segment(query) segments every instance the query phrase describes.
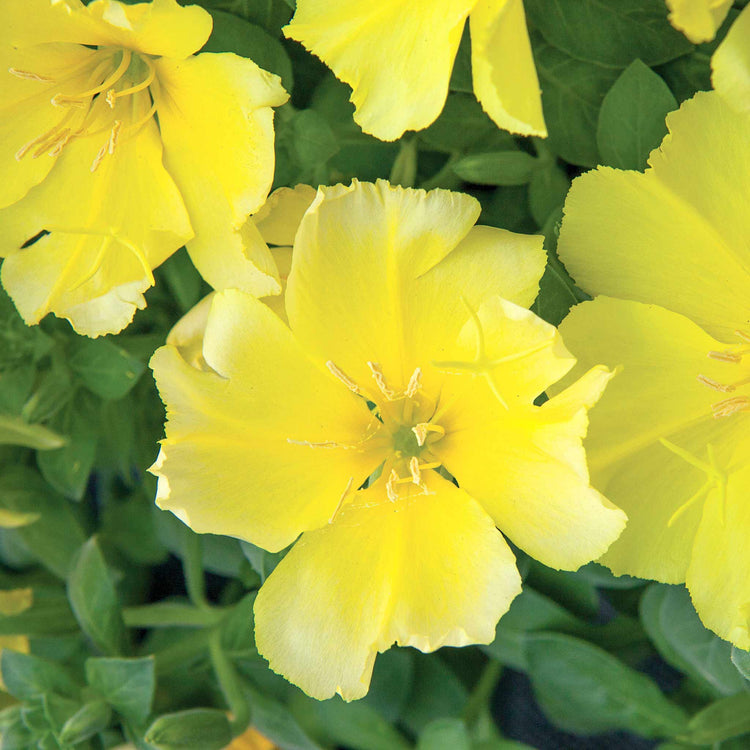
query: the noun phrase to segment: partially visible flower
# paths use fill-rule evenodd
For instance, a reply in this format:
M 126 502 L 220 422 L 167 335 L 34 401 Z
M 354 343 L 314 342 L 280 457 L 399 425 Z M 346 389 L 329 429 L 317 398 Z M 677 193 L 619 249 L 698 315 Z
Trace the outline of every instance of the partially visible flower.
M 669 10 L 669 20 L 673 26 L 684 34 L 693 43 L 698 44 L 712 40 L 726 17 L 734 0 L 666 0 L 666 4 Z
M 337 77 L 352 87 L 352 100 L 356 107 L 355 120 L 364 131 L 384 140 L 396 140 L 407 130 L 420 130 L 431 124 L 439 116 L 447 97 L 451 72 L 466 21 L 470 19 L 474 91 L 483 108 L 499 127 L 523 135 L 546 136 L 538 79 L 531 49 L 522 0 L 423 0 L 407 3 L 397 0 L 298 0 L 294 17 L 284 31 L 287 36 L 300 42 L 329 66 Z
M 33 603 L 33 589 L 21 589 L 0 590 L 0 616 L 13 616 L 18 615 L 29 609 Z M 0 636 L 0 655 L 5 648 L 23 653 L 29 653 L 30 647 L 28 636 L 23 635 Z M 5 685 L 0 674 L 0 690 L 7 690 Z
M 747 6 L 740 14 L 715 52 L 711 61 L 713 86 L 734 109 L 750 115 L 750 6 Z
M 601 362 L 623 368 L 592 415 L 587 447 L 594 481 L 629 514 L 628 528 L 601 560 L 614 571 L 672 583 L 686 583 L 703 624 L 745 650 L 750 648 L 750 382 L 750 119 L 731 108 L 718 93 L 701 93 L 666 118 L 670 133 L 651 155 L 646 173 L 600 168 L 575 180 L 567 199 L 558 248 L 571 273 L 586 291 L 622 298 L 601 297 L 576 307 L 561 327 L 565 340 L 582 363 Z
M 316 698 L 359 698 L 367 692 L 376 653 L 396 643 L 424 650 L 492 641 L 496 623 L 521 587 L 513 555 L 496 526 L 545 565 L 572 570 L 602 553 L 622 529 L 626 517 L 590 486 L 581 440 L 587 426 L 587 410 L 598 399 L 611 373 L 596 366 L 562 393 L 538 407 L 533 401 L 574 364 L 555 329 L 524 308 L 534 300 L 545 261 L 541 239 L 475 225 L 480 206 L 473 198 L 456 193 L 395 188 L 384 182 L 321 188 L 297 230 L 286 297 L 287 324 L 260 301 L 238 291 L 217 292 L 208 313 L 202 345 L 203 369 L 194 367 L 170 344 L 157 351 L 151 362 L 168 417 L 161 453 L 152 471 L 159 477 L 157 502 L 199 532 L 228 534 L 275 552 L 295 544 L 264 584 L 255 604 L 256 644 L 273 668 Z
M 241 735 L 235 738 L 224 750 L 278 750 L 277 746 L 270 740 L 253 727 L 250 727 Z
M 257 294 L 279 293 L 280 285 L 272 258 L 247 216 L 263 205 L 273 176 L 273 107 L 288 98 L 278 79 L 250 61 L 231 54 L 192 54 L 203 46 L 212 29 L 211 15 L 197 6 L 182 7 L 174 0 L 128 5 L 111 0 L 96 0 L 85 7 L 79 0 L 5 0 L 0 7 L 0 124 L 0 257 L 4 257 L 1 280 L 26 322 L 33 325 L 49 312 L 69 319 L 78 332 L 93 336 L 121 330 L 144 303 L 143 293 L 153 282 L 152 271 L 185 242 L 198 271 L 215 287 L 238 286 Z

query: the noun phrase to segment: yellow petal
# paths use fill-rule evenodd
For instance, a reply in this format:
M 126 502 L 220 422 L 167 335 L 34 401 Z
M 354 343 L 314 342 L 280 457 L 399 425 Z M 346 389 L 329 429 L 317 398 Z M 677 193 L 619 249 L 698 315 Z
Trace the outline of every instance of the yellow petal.
M 241 288 L 257 296 L 279 293 L 280 287 L 273 259 L 252 222 L 246 222 L 248 215 L 262 207 L 272 182 L 274 166 L 273 106 L 281 105 L 288 98 L 278 78 L 262 70 L 251 61 L 231 54 L 204 54 L 179 62 L 163 59 L 156 61 L 159 89 L 156 96 L 166 166 L 179 187 L 191 216 L 196 237 L 187 245 L 191 258 L 205 279 L 216 288 Z
M 696 609 L 705 625 L 743 650 L 750 649 L 750 553 L 747 541 L 750 534 L 750 504 L 747 500 L 750 489 L 750 467 L 746 466 L 746 451 L 740 457 L 740 468 L 729 476 L 725 492 L 715 489 L 705 503 L 702 517 L 696 538 L 690 567 L 687 573 L 687 584 Z M 747 451 L 747 442 L 742 446 Z
M 256 646 L 273 668 L 315 698 L 326 699 L 338 693 L 347 701 L 366 695 L 376 654 L 395 643 L 429 652 L 444 645 L 462 646 L 472 643 L 487 643 L 494 639 L 495 624 L 521 589 L 513 555 L 488 516 L 466 493 L 434 474 L 428 485 L 434 494 L 414 496 L 395 505 L 386 500 L 382 482 L 361 493 L 341 511 L 332 524 L 303 536 L 269 577 L 259 593 L 255 605 Z
M 685 34 L 688 39 L 695 44 L 698 44 L 712 40 L 725 18 L 732 5 L 732 0 L 665 0 L 669 11 L 669 20 L 674 27 Z
M 746 321 L 750 282 L 746 259 L 747 238 L 750 234 L 750 213 L 746 212 L 745 197 L 750 194 L 750 147 L 746 118 L 732 110 L 717 93 L 701 93 L 666 118 L 671 134 L 650 157 L 651 168 L 645 173 L 600 168 L 575 180 L 567 199 L 558 250 L 575 279 L 588 292 L 656 303 L 687 316 L 722 340 L 734 337 L 734 331 Z
M 546 137 L 547 133 L 543 115 L 539 83 L 531 48 L 522 0 L 479 0 L 470 17 L 472 52 L 472 70 L 475 93 L 484 109 L 499 127 L 514 133 Z
M 316 189 L 308 185 L 299 184 L 293 188 L 283 187 L 274 191 L 263 206 L 252 218 L 265 242 L 270 245 L 281 246 L 292 246 L 298 228 L 303 216 L 313 201 L 317 193 Z
M 162 149 L 156 125 L 152 120 L 131 137 L 123 136 L 113 154 L 108 154 L 92 174 L 91 167 L 102 144 L 97 138 L 77 139 L 65 147 L 49 177 L 30 191 L 24 199 L 0 212 L 4 232 L 0 240 L 0 256 L 7 256 L 2 267 L 2 282 L 27 324 L 37 323 L 48 311 L 69 319 L 77 331 L 92 336 L 119 331 L 129 323 L 136 309 L 145 306 L 142 294 L 153 282 L 152 271 L 187 240 L 192 233 L 185 206 L 171 178 L 161 165 Z M 42 231 L 50 232 L 30 246 L 22 249 L 22 244 Z
M 34 159 L 35 147 L 28 147 L 54 129 L 64 116 L 64 111 L 52 105 L 51 98 L 57 93 L 73 93 L 85 90 L 89 71 L 85 70 L 59 83 L 53 82 L 62 71 L 78 69 L 95 54 L 92 50 L 78 45 L 62 44 L 50 44 L 16 50 L 8 46 L 0 47 L 0 68 L 3 72 L 3 85 L 0 97 L 0 209 L 20 199 L 45 178 L 55 164 L 56 158 L 46 153 Z M 22 76 L 26 73 L 51 80 L 32 80 Z M 8 75 L 9 68 L 18 71 L 19 75 Z M 15 158 L 23 153 L 25 148 L 29 154 L 23 158 Z M 77 122 L 70 122 L 71 126 L 80 125 L 80 117 Z
M 338 78 L 353 88 L 351 99 L 357 109 L 354 118 L 364 131 L 384 140 L 396 140 L 407 130 L 422 130 L 437 118 L 446 100 L 451 72 L 465 21 L 478 0 L 418 0 L 406 6 L 398 0 L 384 0 L 374 3 L 364 0 L 299 0 L 294 18 L 284 29 L 286 36 L 300 42 L 329 66 Z
M 432 446 L 432 451 L 465 490 L 479 501 L 499 527 L 513 542 L 546 565 L 563 569 L 573 569 L 601 555 L 621 532 L 626 519 L 624 514 L 590 486 L 582 442 L 587 426 L 586 410 L 596 402 L 611 374 L 602 367 L 593 369 L 568 389 L 539 407 L 520 404 L 504 408 L 485 383 L 479 382 L 459 399 L 439 420 L 447 435 Z
M 210 369 L 203 356 L 203 343 L 209 315 L 216 293 L 214 292 L 207 295 L 181 318 L 170 331 L 166 340 L 167 344 L 176 348 L 186 362 L 197 369 L 206 370 Z
M 358 487 L 382 460 L 374 436 L 378 425 L 363 402 L 324 369 L 319 369 L 304 356 L 286 326 L 264 305 L 244 293 L 232 290 L 216 295 L 210 312 L 203 347 L 204 360 L 216 372 L 202 372 L 187 364 L 173 346 L 159 348 L 151 363 L 168 417 L 160 464 L 151 469 L 164 482 L 158 502 L 161 507 L 175 512 L 196 531 L 231 535 L 273 551 L 283 549 L 305 530 L 327 524 L 347 487 Z
M 750 10 L 747 6 L 735 21 L 724 39 L 714 54 L 711 61 L 712 71 L 712 82 L 715 89 L 736 109 L 747 114 L 750 109 Z

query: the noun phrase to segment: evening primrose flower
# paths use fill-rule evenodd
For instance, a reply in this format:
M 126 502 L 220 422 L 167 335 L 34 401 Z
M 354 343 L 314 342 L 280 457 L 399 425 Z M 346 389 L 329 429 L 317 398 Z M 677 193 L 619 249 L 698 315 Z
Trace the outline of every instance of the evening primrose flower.
M 750 114 L 750 6 L 747 6 L 740 14 L 715 52 L 711 61 L 713 86 L 731 106 L 740 112 Z
M 593 479 L 629 516 L 628 528 L 601 560 L 615 572 L 686 585 L 705 625 L 743 649 L 750 649 L 750 504 L 746 501 L 750 490 L 750 312 L 750 271 L 748 247 L 750 232 L 750 121 L 715 92 L 701 93 L 666 118 L 670 133 L 650 158 L 646 173 L 600 168 L 575 180 L 568 197 L 558 246 L 560 255 L 579 284 L 588 292 L 612 295 L 578 305 L 560 327 L 567 343 L 582 362 L 600 362 L 624 368 L 591 416 L 591 427 L 587 441 Z
M 211 15 L 197 6 L 182 7 L 174 0 L 128 5 L 111 0 L 96 0 L 85 7 L 79 0 L 5 0 L 0 7 L 0 165 L 0 206 L 2 282 L 27 324 L 37 323 L 48 311 L 69 319 L 78 332 L 93 336 L 121 330 L 144 304 L 143 293 L 153 282 L 152 270 L 185 243 L 198 270 L 215 287 L 238 286 L 257 294 L 279 293 L 280 286 L 273 260 L 248 216 L 264 203 L 273 175 L 273 107 L 287 99 L 278 79 L 247 60 L 231 54 L 193 54 L 204 45 L 212 29 Z
M 691 42 L 698 44 L 712 40 L 726 17 L 732 5 L 733 0 L 666 0 L 666 4 L 669 10 L 669 21 L 675 28 L 684 33 Z
M 420 130 L 431 124 L 439 116 L 447 97 L 451 73 L 466 19 L 470 21 L 474 91 L 483 108 L 500 128 L 525 135 L 546 136 L 538 79 L 531 49 L 522 0 L 429 0 L 408 4 L 395 0 L 374 3 L 367 0 L 298 0 L 294 17 L 284 31 L 287 36 L 300 42 L 329 66 L 337 77 L 353 88 L 352 99 L 356 109 L 354 118 L 364 131 L 384 140 L 396 140 L 407 130 Z
M 599 397 L 611 373 L 596 366 L 564 392 L 537 407 L 533 400 L 574 365 L 556 330 L 524 308 L 534 300 L 545 261 L 542 239 L 474 225 L 480 211 L 476 199 L 456 193 L 398 188 L 382 182 L 321 188 L 297 230 L 286 296 L 288 324 L 259 300 L 234 289 L 217 293 L 208 314 L 202 346 L 204 368 L 193 367 L 173 345 L 159 348 L 151 362 L 168 417 L 161 455 L 152 470 L 159 478 L 157 502 L 197 531 L 235 536 L 274 552 L 295 544 L 260 589 L 255 606 L 256 643 L 273 668 L 316 698 L 359 698 L 367 692 L 375 656 L 395 643 L 425 650 L 492 641 L 496 623 L 521 588 L 513 556 L 498 527 L 517 545 L 551 567 L 573 569 L 602 553 L 623 528 L 625 516 L 590 486 L 581 440 L 587 425 L 586 411 Z

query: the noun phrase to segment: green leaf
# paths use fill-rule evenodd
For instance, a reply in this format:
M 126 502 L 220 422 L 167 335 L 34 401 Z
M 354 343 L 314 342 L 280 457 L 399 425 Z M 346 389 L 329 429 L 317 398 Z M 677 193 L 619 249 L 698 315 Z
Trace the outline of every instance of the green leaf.
M 100 533 L 100 537 L 110 543 L 131 560 L 141 565 L 151 565 L 163 562 L 169 553 L 159 541 L 153 521 L 153 502 L 139 494 L 128 499 L 111 501 L 102 511 Z
M 250 59 L 261 68 L 281 77 L 285 90 L 292 91 L 294 83 L 292 64 L 282 44 L 261 27 L 229 13 L 211 9 L 210 12 L 213 19 L 213 30 L 210 38 L 201 51 L 218 53 L 231 52 Z
M 472 154 L 464 157 L 455 162 L 452 167 L 454 171 L 461 179 L 474 184 L 504 186 L 523 185 L 529 183 L 538 164 L 537 159 L 526 152 L 520 151 L 501 151 L 496 153 Z
M 159 272 L 164 275 L 168 287 L 183 314 L 187 312 L 199 301 L 203 280 L 191 261 L 187 252 L 184 248 L 173 254 L 159 269 Z
M 81 337 L 72 344 L 69 362 L 70 367 L 79 377 L 87 389 L 104 399 L 115 399 L 123 397 L 131 390 L 145 370 L 144 363 L 130 356 L 128 352 L 107 339 L 90 339 Z
M 623 68 L 638 57 L 648 65 L 657 65 L 690 52 L 693 48 L 689 41 L 669 24 L 663 3 L 652 0 L 556 0 L 550 3 L 546 0 L 525 0 L 524 7 L 534 27 L 541 32 L 547 42 L 575 59 L 608 67 Z
M 649 636 L 664 659 L 680 670 L 692 676 L 713 695 L 731 695 L 745 688 L 744 681 L 731 662 L 731 645 L 719 638 L 704 627 L 694 609 L 688 591 L 683 587 L 652 584 L 641 599 L 640 610 L 642 622 Z
M 325 164 L 339 149 L 338 142 L 326 120 L 315 110 L 307 109 L 296 113 L 292 121 L 292 134 L 294 151 L 300 166 L 307 168 L 316 167 Z
M 84 534 L 67 501 L 55 493 L 50 488 L 35 471 L 22 467 L 4 469 L 0 481 L 0 507 L 15 513 L 39 513 L 38 520 L 15 531 L 37 558 L 57 576 L 64 578 L 69 571 L 74 555 L 85 540 Z
M 90 658 L 86 660 L 85 671 L 88 684 L 119 713 L 136 723 L 143 723 L 150 713 L 155 689 L 155 664 L 153 656 L 142 658 Z
M 414 662 L 412 650 L 407 649 L 397 649 L 393 648 L 377 656 L 368 693 L 361 701 L 372 707 L 387 720 L 394 723 L 399 719 L 408 702 L 409 697 L 413 689 L 414 677 Z
M 193 709 L 164 715 L 155 720 L 148 729 L 144 740 L 156 750 L 222 750 L 232 741 L 232 734 L 227 716 L 219 710 L 207 709 Z
M 92 537 L 81 548 L 67 582 L 68 596 L 74 613 L 83 631 L 92 641 L 97 648 L 107 654 L 119 654 L 123 648 L 125 632 L 118 596 L 96 537 Z
M 603 100 L 599 115 L 597 134 L 598 149 L 603 162 L 609 166 L 622 169 L 643 170 L 651 151 L 658 146 L 667 132 L 665 120 L 667 114 L 677 108 L 677 102 L 669 89 L 662 79 L 639 60 L 635 60 L 619 77 Z
M 536 170 L 532 176 L 529 186 L 529 206 L 533 217 L 539 226 L 543 226 L 552 214 L 563 206 L 570 184 L 570 180 L 562 169 L 555 164 L 551 163 Z
M 41 425 L 28 423 L 20 417 L 0 414 L 0 445 L 14 445 L 46 451 L 56 449 L 65 445 L 66 438 Z
M 750 733 L 750 692 L 745 691 L 722 699 L 711 704 L 692 717 L 688 725 L 688 730 L 684 737 L 693 744 L 707 745 L 722 742 L 729 739 Z
M 472 743 L 466 727 L 462 720 L 453 718 L 436 719 L 426 726 L 420 735 L 416 750 L 472 750 Z
M 63 725 L 59 738 L 62 743 L 74 745 L 82 742 L 104 730 L 109 724 L 111 717 L 111 709 L 104 701 L 92 701 L 84 705 L 72 716 Z
M 78 625 L 72 613 L 66 596 L 58 588 L 44 587 L 34 587 L 31 598 L 32 602 L 30 607 L 17 614 L 0 615 L 0 636 L 17 635 L 25 635 L 29 637 L 40 637 L 78 633 Z
M 320 750 L 320 746 L 309 738 L 286 707 L 257 690 L 250 688 L 249 690 L 252 715 L 252 725 L 264 736 L 284 750 Z
M 635 671 L 604 651 L 581 640 L 565 635 L 549 633 L 537 633 L 528 635 L 527 648 L 529 673 L 537 699 L 548 717 L 559 726 L 569 731 L 587 733 L 601 732 L 613 729 L 627 729 L 645 737 L 663 737 L 672 736 L 684 728 L 687 718 L 682 709 L 669 701 L 649 678 Z
M 731 650 L 731 660 L 732 662 L 739 672 L 746 680 L 750 680 L 750 651 L 741 650 L 734 645 Z
M 2 678 L 8 692 L 19 700 L 26 700 L 38 696 L 50 693 L 71 697 L 77 697 L 80 689 L 66 669 L 60 665 L 33 655 L 20 653 L 3 648 L 0 658 L 0 668 L 2 672 Z

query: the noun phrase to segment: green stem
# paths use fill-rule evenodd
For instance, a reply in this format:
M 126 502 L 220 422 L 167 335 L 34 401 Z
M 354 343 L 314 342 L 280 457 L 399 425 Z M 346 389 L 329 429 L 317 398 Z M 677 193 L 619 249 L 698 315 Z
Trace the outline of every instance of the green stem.
M 129 627 L 143 628 L 162 627 L 211 627 L 217 624 L 222 618 L 224 613 L 215 608 L 209 609 L 200 608 L 187 604 L 167 602 L 148 605 L 129 607 L 123 610 L 124 623 Z
M 204 610 L 212 608 L 206 597 L 204 570 L 203 572 L 201 538 L 186 526 L 183 531 L 183 556 L 182 561 L 187 590 L 190 599 L 196 607 Z
M 453 170 L 453 165 L 459 158 L 459 154 L 452 154 L 448 159 L 443 167 L 434 175 L 421 183 L 420 187 L 425 190 L 431 190 L 436 188 L 457 189 L 462 183 L 461 179 L 457 176 Z
M 231 721 L 233 732 L 236 736 L 246 729 L 250 721 L 250 706 L 242 687 L 234 665 L 224 651 L 221 645 L 221 631 L 215 630 L 209 638 L 209 648 L 212 664 L 220 687 L 232 715 Z
M 205 653 L 211 631 L 206 628 L 202 628 L 181 639 L 174 644 L 154 653 L 156 671 L 158 675 L 166 674 Z
M 476 723 L 483 710 L 488 704 L 502 673 L 502 665 L 498 662 L 490 660 L 485 667 L 470 696 L 463 710 L 463 718 L 468 728 L 470 728 Z

